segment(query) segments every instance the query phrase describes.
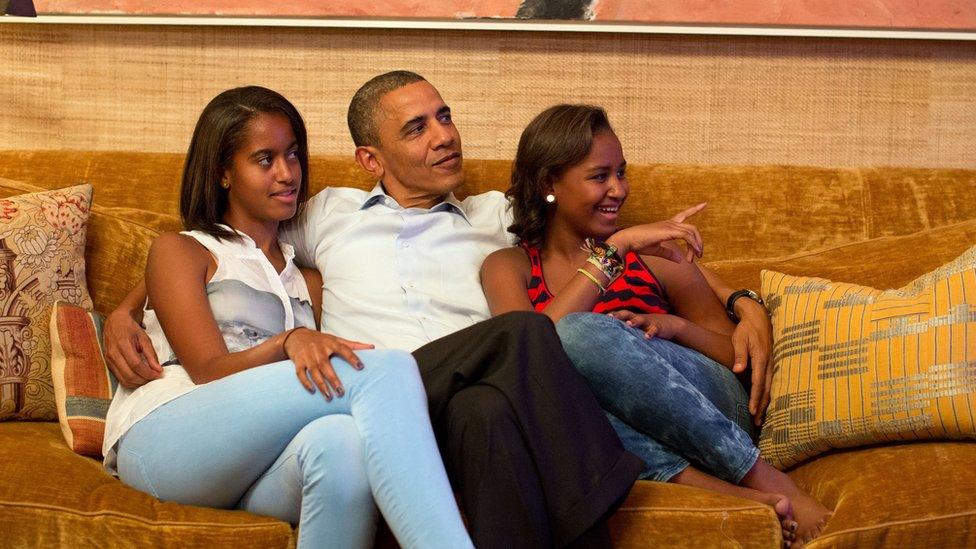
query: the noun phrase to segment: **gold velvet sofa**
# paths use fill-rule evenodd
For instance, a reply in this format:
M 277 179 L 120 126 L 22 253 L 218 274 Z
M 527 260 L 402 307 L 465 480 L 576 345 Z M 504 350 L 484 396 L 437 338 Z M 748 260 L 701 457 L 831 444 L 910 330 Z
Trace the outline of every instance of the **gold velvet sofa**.
M 632 187 L 624 218 L 626 224 L 659 219 L 706 199 L 710 207 L 695 219 L 705 240 L 705 262 L 736 287 L 758 288 L 760 269 L 766 268 L 887 288 L 897 287 L 955 257 L 976 242 L 976 170 L 645 165 L 628 168 Z M 0 422 L 0 547 L 103 546 L 194 547 L 198 546 L 283 547 L 295 545 L 294 531 L 287 523 L 242 512 L 214 510 L 164 503 L 126 487 L 103 472 L 99 462 L 73 453 L 64 443 L 57 423 Z M 824 532 L 810 547 L 976 547 L 976 442 L 931 441 L 856 448 L 824 454 L 789 471 L 793 479 L 835 512 Z M 178 229 L 177 204 L 182 155 L 174 154 L 55 151 L 0 151 L 0 177 L 50 189 L 89 181 L 95 190 L 86 254 L 88 286 L 98 311 L 109 312 L 142 275 L 147 246 L 157 231 Z M 782 537 L 772 509 L 749 501 L 670 484 L 638 482 L 612 520 L 612 533 L 618 547 L 781 547 Z M 329 184 L 369 188 L 373 183 L 346 157 L 313 157 L 310 167 L 313 191 Z M 506 187 L 509 162 L 467 160 L 463 195 Z

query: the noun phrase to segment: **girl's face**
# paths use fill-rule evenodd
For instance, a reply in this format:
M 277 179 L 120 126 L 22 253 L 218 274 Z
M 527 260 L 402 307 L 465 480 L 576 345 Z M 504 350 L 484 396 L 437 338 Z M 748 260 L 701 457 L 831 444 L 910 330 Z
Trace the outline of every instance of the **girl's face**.
M 277 222 L 287 220 L 296 214 L 298 194 L 303 176 L 298 154 L 298 145 L 288 117 L 275 113 L 261 113 L 247 124 L 245 143 L 234 153 L 230 166 L 225 172 L 222 184 L 228 187 L 228 208 L 224 218 L 240 221 Z
M 583 238 L 591 237 L 607 238 L 617 230 L 618 213 L 629 192 L 629 186 L 625 175 L 626 164 L 620 142 L 614 133 L 605 131 L 595 135 L 588 155 L 579 163 L 567 169 L 559 179 L 552 184 L 552 192 L 556 198 L 552 220 L 563 223 Z

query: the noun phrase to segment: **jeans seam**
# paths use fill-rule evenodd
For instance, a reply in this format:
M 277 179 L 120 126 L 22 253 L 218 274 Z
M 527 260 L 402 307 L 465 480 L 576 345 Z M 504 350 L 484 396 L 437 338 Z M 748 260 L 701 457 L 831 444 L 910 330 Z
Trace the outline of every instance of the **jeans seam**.
M 734 472 L 733 481 L 734 484 L 739 484 L 747 473 L 748 473 L 759 459 L 760 452 L 757 447 L 753 446 L 745 459 L 739 464 L 733 468 Z
M 670 482 L 671 479 L 686 469 L 691 465 L 688 460 L 680 456 L 677 456 L 685 463 L 681 464 L 676 464 L 672 467 L 662 472 L 655 473 L 652 478 L 644 479 L 658 482 Z
M 123 448 L 119 448 L 118 452 L 125 452 L 130 458 L 135 460 L 139 473 L 151 494 L 158 499 L 160 499 L 157 490 L 148 475 L 143 460 L 139 454 Z

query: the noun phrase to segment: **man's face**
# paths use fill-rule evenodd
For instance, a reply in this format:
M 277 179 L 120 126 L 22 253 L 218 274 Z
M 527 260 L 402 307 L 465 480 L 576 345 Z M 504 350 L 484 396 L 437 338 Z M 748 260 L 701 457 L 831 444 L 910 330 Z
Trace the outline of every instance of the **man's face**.
M 381 177 L 387 192 L 404 206 L 421 205 L 429 201 L 436 201 L 459 186 L 462 181 L 462 161 L 460 136 L 453 122 L 450 109 L 433 86 L 424 80 L 391 91 L 381 98 L 377 114 L 379 142 L 372 149 L 381 168 Z

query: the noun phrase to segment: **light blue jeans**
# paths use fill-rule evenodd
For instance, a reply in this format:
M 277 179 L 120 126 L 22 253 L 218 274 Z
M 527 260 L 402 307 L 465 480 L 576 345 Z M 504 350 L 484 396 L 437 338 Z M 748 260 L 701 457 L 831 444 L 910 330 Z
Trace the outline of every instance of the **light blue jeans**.
M 626 449 L 644 459 L 647 465 L 641 479 L 667 481 L 693 463 L 702 470 L 728 482 L 738 484 L 755 463 L 759 453 L 751 438 L 752 427 L 748 410 L 748 397 L 737 378 L 730 370 L 697 352 L 670 341 L 656 338 L 645 339 L 643 332 L 605 314 L 573 313 L 560 320 L 557 329 L 565 350 L 596 396 Z
M 366 368 L 359 372 L 338 357 L 331 361 L 345 388 L 345 396 L 328 401 L 318 393 L 310 394 L 300 385 L 291 360 L 253 368 L 206 384 L 158 408 L 136 424 L 123 436 L 118 449 L 118 473 L 124 483 L 169 502 L 221 508 L 239 508 L 299 524 L 299 548 L 365 548 L 373 546 L 377 505 L 400 544 L 406 548 L 473 547 L 461 519 L 430 425 L 425 392 L 414 359 L 407 352 L 390 350 L 356 351 Z

